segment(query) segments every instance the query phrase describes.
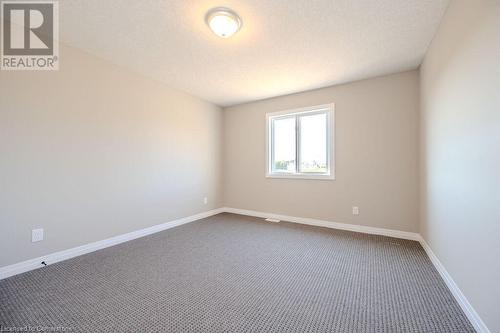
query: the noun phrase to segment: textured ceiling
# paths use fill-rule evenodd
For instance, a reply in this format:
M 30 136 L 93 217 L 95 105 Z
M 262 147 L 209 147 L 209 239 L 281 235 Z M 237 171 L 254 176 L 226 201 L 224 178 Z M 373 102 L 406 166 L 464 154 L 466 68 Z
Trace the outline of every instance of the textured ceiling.
M 60 2 L 60 35 L 63 42 L 163 82 L 171 86 L 220 105 L 225 106 L 337 84 L 416 68 L 420 64 L 448 4 L 448 0 L 197 0 L 65 0 Z M 211 7 L 227 6 L 239 13 L 243 21 L 243 28 L 231 39 L 223 39 L 214 35 L 204 23 L 204 15 Z

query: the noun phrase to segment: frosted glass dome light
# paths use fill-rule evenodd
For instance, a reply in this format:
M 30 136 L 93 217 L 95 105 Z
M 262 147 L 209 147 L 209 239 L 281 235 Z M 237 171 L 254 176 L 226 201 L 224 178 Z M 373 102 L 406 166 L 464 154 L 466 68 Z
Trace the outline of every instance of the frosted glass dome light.
M 228 38 L 235 34 L 242 26 L 242 22 L 239 16 L 233 11 L 227 8 L 219 7 L 211 10 L 207 13 L 206 18 L 206 23 L 214 33 L 220 37 L 224 38 Z

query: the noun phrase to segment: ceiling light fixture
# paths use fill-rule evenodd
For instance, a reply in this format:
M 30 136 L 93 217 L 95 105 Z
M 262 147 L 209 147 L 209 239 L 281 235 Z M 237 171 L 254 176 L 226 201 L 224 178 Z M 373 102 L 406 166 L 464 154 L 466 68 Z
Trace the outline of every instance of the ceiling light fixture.
M 229 38 L 234 34 L 240 29 L 242 25 L 242 21 L 236 13 L 230 9 L 222 7 L 218 7 L 210 10 L 206 15 L 205 19 L 207 24 L 214 33 L 220 37 L 225 38 Z

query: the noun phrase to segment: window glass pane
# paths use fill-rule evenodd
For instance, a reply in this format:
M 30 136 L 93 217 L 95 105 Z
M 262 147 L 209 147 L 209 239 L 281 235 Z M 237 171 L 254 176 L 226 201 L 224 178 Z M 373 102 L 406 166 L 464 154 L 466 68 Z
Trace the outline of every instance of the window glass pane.
M 273 149 L 272 172 L 295 172 L 296 168 L 296 126 L 295 124 L 296 120 L 295 117 L 273 119 L 273 133 L 274 133 Z
M 327 117 L 325 113 L 317 114 L 300 116 L 300 165 L 299 163 L 300 172 L 309 173 L 325 173 L 328 171 L 327 166 Z

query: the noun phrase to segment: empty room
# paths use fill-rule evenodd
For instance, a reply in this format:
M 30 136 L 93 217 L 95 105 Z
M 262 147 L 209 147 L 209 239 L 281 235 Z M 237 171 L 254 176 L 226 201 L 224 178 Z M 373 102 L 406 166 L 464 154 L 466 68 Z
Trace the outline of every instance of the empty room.
M 169 332 L 500 333 L 500 0 L 22 0 L 0 0 L 0 332 Z

